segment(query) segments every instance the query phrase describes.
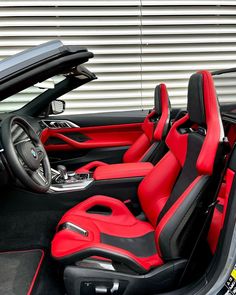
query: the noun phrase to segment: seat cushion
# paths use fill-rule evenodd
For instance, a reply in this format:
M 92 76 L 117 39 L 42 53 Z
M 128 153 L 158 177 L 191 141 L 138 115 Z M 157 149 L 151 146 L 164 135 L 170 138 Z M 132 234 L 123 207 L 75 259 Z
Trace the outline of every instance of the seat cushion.
M 145 273 L 153 267 L 163 264 L 162 259 L 158 255 L 155 244 L 154 229 L 148 222 L 141 221 L 134 217 L 125 205 L 120 201 L 116 199 L 104 196 L 94 196 L 69 210 L 62 218 L 58 225 L 56 234 L 52 242 L 52 254 L 54 258 L 67 263 L 96 255 L 114 260 L 118 262 L 124 263 L 132 269 L 139 273 Z M 109 208 L 111 212 L 104 211 L 104 214 L 90 211 L 97 206 Z M 84 235 L 77 227 L 81 230 L 87 232 Z

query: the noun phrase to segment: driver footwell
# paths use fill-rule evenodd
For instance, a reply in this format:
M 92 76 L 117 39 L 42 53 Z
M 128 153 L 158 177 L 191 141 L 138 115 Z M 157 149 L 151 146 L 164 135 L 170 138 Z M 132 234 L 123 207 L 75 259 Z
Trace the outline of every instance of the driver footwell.
M 50 243 L 55 230 L 56 225 L 60 219 L 63 212 L 49 208 L 48 201 L 42 198 L 40 204 L 31 198 L 27 200 L 24 199 L 25 194 L 17 193 L 11 198 L 1 198 L 0 205 L 0 278 L 0 295 L 19 295 L 23 294 L 28 295 L 64 295 L 65 291 L 63 281 L 63 276 L 56 262 L 51 258 L 50 251 Z M 22 277 L 17 276 L 25 271 L 21 266 L 28 265 L 29 269 L 34 266 L 34 262 L 39 254 L 35 255 L 36 251 L 44 250 L 44 256 L 36 279 L 31 293 L 24 292 L 20 293 L 24 286 L 17 288 L 15 292 L 8 293 L 6 290 L 12 284 L 18 284 L 18 282 L 25 285 L 27 281 Z M 19 254 L 27 251 L 32 251 L 32 256 Z M 17 275 L 14 279 L 12 270 L 15 266 Z M 7 252 L 10 253 L 7 260 L 2 258 Z M 7 192 L 1 195 L 8 196 Z M 5 283 L 8 285 L 3 285 L 3 277 Z M 42 209 L 41 202 L 44 206 Z M 19 281 L 13 281 L 17 279 Z
M 64 287 L 62 283 L 57 276 L 55 268 L 47 252 L 39 249 L 35 249 L 33 250 L 25 250 L 5 252 L 0 252 L 0 295 L 60 295 L 65 294 Z
M 38 276 L 44 257 L 44 251 L 36 249 L 34 250 L 24 251 L 20 251 L 4 252 L 0 253 L 0 266 L 1 264 L 0 273 L 0 294 L 11 295 L 15 294 L 18 295 L 29 295 L 31 294 Z

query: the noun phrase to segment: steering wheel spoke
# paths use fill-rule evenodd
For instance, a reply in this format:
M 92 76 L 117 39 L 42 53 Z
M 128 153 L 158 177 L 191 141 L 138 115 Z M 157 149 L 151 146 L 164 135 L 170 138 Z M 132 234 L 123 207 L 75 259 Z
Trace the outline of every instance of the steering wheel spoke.
M 27 171 L 30 170 L 28 166 L 25 162 L 23 158 L 20 154 L 16 148 L 16 153 L 18 157 L 18 159 L 23 168 Z
M 48 185 L 48 181 L 45 177 L 41 170 L 42 169 L 39 169 L 35 171 L 32 171 L 30 174 L 33 180 L 38 184 L 43 186 Z

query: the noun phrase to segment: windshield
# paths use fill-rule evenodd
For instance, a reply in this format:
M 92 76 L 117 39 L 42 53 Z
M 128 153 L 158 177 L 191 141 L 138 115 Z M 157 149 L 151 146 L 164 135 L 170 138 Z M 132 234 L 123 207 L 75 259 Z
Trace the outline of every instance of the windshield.
M 220 104 L 233 103 L 231 102 L 235 101 L 236 93 L 236 72 L 228 72 L 230 73 L 225 73 L 218 75 L 213 75 L 216 91 Z
M 30 101 L 35 98 L 40 94 L 46 91 L 48 89 L 40 89 L 36 87 L 30 87 L 20 92 L 19 93 L 7 98 L 4 100 L 0 102 L 0 113 L 7 112 L 11 112 L 19 109 L 24 106 Z
M 38 96 L 42 93 L 50 89 L 54 88 L 56 84 L 65 79 L 65 77 L 61 75 L 62 76 L 56 76 L 46 80 L 40 83 L 38 83 L 25 89 L 18 93 L 7 98 L 2 101 L 0 101 L 0 113 L 8 112 L 12 112 L 17 110 L 23 107 L 29 102 Z

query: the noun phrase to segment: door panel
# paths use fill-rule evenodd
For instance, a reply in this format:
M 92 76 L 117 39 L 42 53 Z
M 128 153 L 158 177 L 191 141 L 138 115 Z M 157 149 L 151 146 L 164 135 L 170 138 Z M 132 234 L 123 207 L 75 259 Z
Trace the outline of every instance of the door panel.
M 136 139 L 141 135 L 142 131 L 141 127 L 144 120 L 148 113 L 146 109 L 143 111 L 133 111 L 117 112 L 90 114 L 66 115 L 49 116 L 46 120 L 68 120 L 80 127 L 76 128 L 61 128 L 55 129 L 49 128 L 44 130 L 41 138 L 49 155 L 52 166 L 54 167 L 59 164 L 66 165 L 68 169 L 74 170 L 92 161 L 103 161 L 107 163 L 118 163 L 122 162 L 123 154 Z M 174 108 L 170 114 L 173 119 L 179 110 Z
M 60 128 L 56 129 L 48 128 L 43 131 L 41 135 L 41 139 L 47 151 L 59 151 L 57 150 L 65 151 L 77 149 L 90 149 L 111 147 L 130 146 L 142 133 L 142 123 L 135 123 L 133 124 L 114 125 L 108 126 L 82 127 L 83 128 Z
M 101 161 L 108 163 L 117 163 L 122 162 L 123 155 L 129 147 L 142 133 L 142 123 L 148 112 L 146 111 L 137 111 L 132 112 L 120 112 L 83 115 L 69 115 L 51 116 L 46 120 L 68 120 L 80 127 L 72 128 L 48 128 L 43 131 L 41 135 L 41 139 L 44 144 L 50 159 L 51 165 L 55 168 L 58 164 L 65 165 L 69 170 L 74 170 L 94 160 Z

